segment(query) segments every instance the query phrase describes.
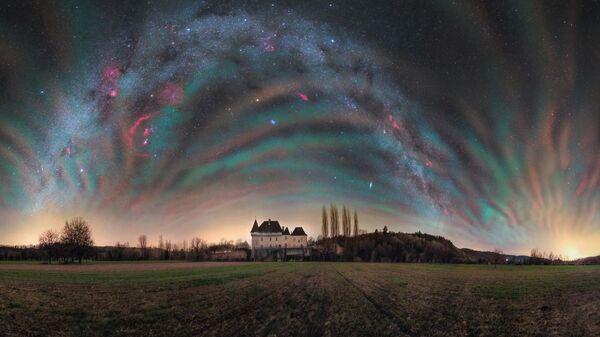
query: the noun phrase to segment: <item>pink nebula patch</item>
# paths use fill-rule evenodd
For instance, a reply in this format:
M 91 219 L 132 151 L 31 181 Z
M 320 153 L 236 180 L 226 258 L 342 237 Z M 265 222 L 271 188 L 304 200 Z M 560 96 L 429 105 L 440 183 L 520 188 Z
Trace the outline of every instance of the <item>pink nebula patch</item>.
M 396 129 L 400 130 L 401 128 L 400 124 L 396 121 L 394 117 L 390 114 L 389 117 L 389 121 L 391 125 L 394 129 Z
M 305 94 L 301 92 L 298 92 L 297 95 L 300 99 L 304 101 L 308 101 L 309 99 L 309 97 Z
M 167 83 L 160 91 L 158 97 L 158 103 L 164 105 L 175 105 L 179 104 L 183 101 L 184 95 L 183 89 L 181 85 L 173 83 Z
M 275 43 L 273 42 L 271 38 L 267 38 L 262 41 L 262 47 L 263 51 L 270 53 L 275 51 L 276 49 Z
M 121 71 L 118 66 L 114 65 L 110 65 L 106 67 L 105 67 L 103 71 L 103 81 L 113 81 L 119 78 L 121 74 Z
M 120 77 L 122 73 L 119 67 L 115 64 L 111 64 L 104 68 L 102 73 L 102 77 L 98 86 L 98 91 L 103 94 L 113 98 L 118 95 L 118 82 Z

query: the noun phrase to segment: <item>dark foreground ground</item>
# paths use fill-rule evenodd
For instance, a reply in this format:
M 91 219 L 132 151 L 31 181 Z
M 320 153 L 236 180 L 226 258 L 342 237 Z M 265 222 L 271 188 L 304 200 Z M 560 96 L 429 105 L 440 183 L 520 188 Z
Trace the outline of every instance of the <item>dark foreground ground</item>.
M 130 264 L 131 268 L 124 268 L 122 262 L 113 268 L 51 268 L 40 266 L 19 267 L 15 264 L 4 264 L 0 269 L 0 336 L 404 336 L 600 336 L 600 266 L 497 266 L 410 264 L 309 263 L 254 263 L 231 265 L 192 264 L 182 267 L 181 263 L 166 268 L 164 263 Z

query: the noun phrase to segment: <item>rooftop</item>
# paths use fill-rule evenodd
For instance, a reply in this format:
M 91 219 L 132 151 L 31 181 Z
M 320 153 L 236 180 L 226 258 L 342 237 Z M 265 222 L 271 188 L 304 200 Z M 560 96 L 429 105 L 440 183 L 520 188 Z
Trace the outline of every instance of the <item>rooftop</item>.
M 273 220 L 269 219 L 270 220 L 263 221 L 259 226 L 256 220 L 254 222 L 250 233 L 279 233 L 283 235 L 290 235 L 289 228 L 281 226 L 277 220 Z M 302 227 L 296 227 L 291 234 L 292 235 L 297 236 L 302 235 L 307 236 Z
M 291 235 L 294 236 L 305 236 L 307 235 L 304 231 L 302 227 L 296 227 L 293 231 Z

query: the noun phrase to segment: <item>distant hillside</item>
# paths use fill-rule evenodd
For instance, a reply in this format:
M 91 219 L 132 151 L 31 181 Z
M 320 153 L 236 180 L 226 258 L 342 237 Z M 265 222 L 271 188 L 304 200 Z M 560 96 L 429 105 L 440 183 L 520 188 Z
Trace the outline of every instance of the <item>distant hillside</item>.
M 479 251 L 467 248 L 461 248 L 460 250 L 465 254 L 464 257 L 469 263 L 485 263 L 493 261 L 496 258 L 498 258 L 498 253 L 494 252 L 486 251 Z M 520 255 L 500 254 L 500 258 L 503 259 L 503 263 L 509 263 L 520 264 L 527 263 L 530 256 Z
M 417 262 L 450 263 L 524 263 L 528 260 L 526 256 L 517 256 L 487 252 L 483 252 L 465 248 L 460 250 L 449 240 L 441 236 L 437 236 L 419 232 L 415 233 L 398 233 L 390 232 L 385 231 L 364 234 L 353 237 L 341 237 L 321 239 L 317 243 L 317 248 L 313 258 L 319 260 L 367 261 L 378 262 Z
M 583 258 L 573 261 L 574 264 L 581 264 L 585 265 L 590 264 L 600 264 L 600 255 L 596 256 Z

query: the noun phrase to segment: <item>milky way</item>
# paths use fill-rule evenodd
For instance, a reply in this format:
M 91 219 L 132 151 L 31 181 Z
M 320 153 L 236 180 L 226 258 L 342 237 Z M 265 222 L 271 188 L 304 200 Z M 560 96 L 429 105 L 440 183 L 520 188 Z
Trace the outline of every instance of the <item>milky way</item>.
M 275 2 L 242 7 L 205 3 L 96 5 L 66 2 L 41 8 L 4 4 L 1 31 L 0 180 L 0 234 L 7 242 L 34 241 L 40 229 L 60 226 L 59 219 L 82 214 L 91 219 L 100 241 L 133 240 L 135 233 L 168 233 L 179 240 L 198 233 L 211 239 L 245 237 L 254 217 L 273 217 L 291 225 L 303 224 L 314 237 L 319 234 L 320 205 L 334 202 L 358 209 L 365 230 L 386 226 L 399 231 L 419 230 L 444 235 L 462 245 L 525 252 L 535 246 L 568 254 L 594 254 L 599 242 L 600 171 L 597 62 L 600 30 L 587 5 L 527 3 L 440 5 L 382 3 L 367 10 L 368 3 L 316 3 L 295 7 Z M 29 27 L 18 13 L 34 11 Z M 362 11 L 359 22 L 351 22 Z

